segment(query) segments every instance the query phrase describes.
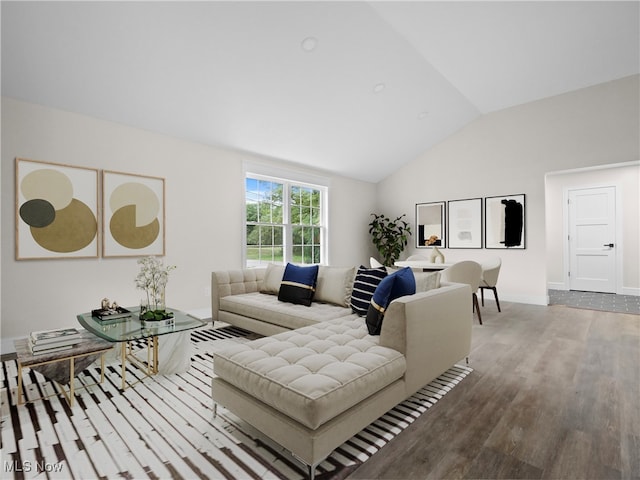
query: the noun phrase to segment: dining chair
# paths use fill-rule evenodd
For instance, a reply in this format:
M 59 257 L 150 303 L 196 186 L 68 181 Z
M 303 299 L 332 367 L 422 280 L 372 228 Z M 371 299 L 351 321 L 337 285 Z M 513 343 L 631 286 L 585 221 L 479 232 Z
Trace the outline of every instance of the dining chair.
M 482 326 L 482 321 L 481 314 L 478 302 L 478 298 L 476 293 L 480 285 L 480 281 L 482 272 L 482 267 L 478 262 L 472 261 L 463 261 L 455 263 L 442 271 L 441 281 L 457 283 L 462 283 L 470 285 L 472 293 L 472 305 L 473 311 L 477 312 L 479 322 Z
M 501 310 L 496 287 L 501 265 L 501 257 L 491 257 L 481 263 L 482 272 L 479 286 L 481 293 L 481 298 L 482 306 L 484 306 L 484 290 L 488 289 L 493 291 L 498 311 L 501 312 Z

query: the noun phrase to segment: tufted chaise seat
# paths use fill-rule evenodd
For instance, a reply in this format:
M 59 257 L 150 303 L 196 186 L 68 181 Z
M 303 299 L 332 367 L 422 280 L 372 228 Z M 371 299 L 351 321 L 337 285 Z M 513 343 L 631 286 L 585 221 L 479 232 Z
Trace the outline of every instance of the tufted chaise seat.
M 314 429 L 372 395 L 402 377 L 406 369 L 405 357 L 398 351 L 379 345 L 379 336 L 369 336 L 363 318 L 351 316 L 310 326 L 264 338 L 245 344 L 236 345 L 214 355 L 214 372 L 239 389 L 310 428 Z
M 273 285 L 266 271 L 217 271 L 212 273 L 212 314 L 215 319 L 268 336 L 246 343 L 229 345 L 213 354 L 214 377 L 210 386 L 216 414 L 218 403 L 289 451 L 309 467 L 309 477 L 313 480 L 316 467 L 341 444 L 424 386 L 468 354 L 470 349 L 472 320 L 468 302 L 471 292 L 468 285 L 446 284 L 429 288 L 429 278 L 416 278 L 416 293 L 395 299 L 387 307 L 379 337 L 368 335 L 365 318 L 350 313 L 347 300 L 353 288 L 353 269 L 327 267 L 319 273 L 317 290 L 311 307 L 278 301 L 274 293 L 280 280 Z

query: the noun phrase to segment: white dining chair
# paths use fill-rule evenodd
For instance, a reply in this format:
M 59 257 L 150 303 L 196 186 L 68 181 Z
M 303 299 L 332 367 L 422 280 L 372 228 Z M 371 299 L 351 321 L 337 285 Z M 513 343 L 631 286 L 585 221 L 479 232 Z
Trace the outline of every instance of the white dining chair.
M 482 272 L 479 287 L 481 291 L 481 298 L 482 306 L 484 306 L 484 290 L 488 289 L 493 291 L 498 311 L 501 312 L 501 309 L 498 297 L 497 288 L 496 286 L 501 266 L 501 257 L 493 257 L 486 260 L 481 263 Z
M 477 312 L 479 322 L 482 326 L 482 321 L 481 314 L 478 302 L 478 298 L 476 293 L 479 288 L 482 270 L 480 264 L 474 261 L 462 261 L 456 263 L 442 271 L 442 275 L 441 280 L 446 282 L 461 283 L 470 285 L 472 293 L 472 307 L 473 311 Z

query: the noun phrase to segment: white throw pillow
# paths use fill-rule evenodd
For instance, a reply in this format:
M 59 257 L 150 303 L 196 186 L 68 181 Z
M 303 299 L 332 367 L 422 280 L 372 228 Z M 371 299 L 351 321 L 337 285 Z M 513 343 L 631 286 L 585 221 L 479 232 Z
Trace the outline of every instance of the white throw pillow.
M 317 279 L 316 290 L 314 297 L 314 301 L 329 303 L 345 307 L 349 307 L 351 294 L 355 275 L 355 267 L 342 267 L 320 266 Z
M 284 275 L 285 265 L 275 264 L 268 264 L 265 272 L 265 276 L 263 282 L 260 292 L 269 294 L 278 295 L 283 276 Z
M 415 279 L 416 283 L 416 292 L 422 292 L 427 291 L 433 289 L 440 288 L 441 284 L 440 278 L 442 272 L 438 271 L 436 272 L 414 272 Z

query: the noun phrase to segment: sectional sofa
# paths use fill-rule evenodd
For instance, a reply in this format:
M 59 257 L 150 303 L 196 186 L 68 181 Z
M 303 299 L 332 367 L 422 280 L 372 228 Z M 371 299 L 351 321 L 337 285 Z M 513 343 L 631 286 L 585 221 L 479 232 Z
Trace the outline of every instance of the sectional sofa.
M 219 320 L 268 336 L 247 343 L 234 345 L 214 354 L 214 377 L 211 384 L 214 409 L 222 405 L 284 447 L 308 466 L 310 479 L 314 477 L 316 466 L 338 446 L 469 354 L 471 342 L 472 318 L 469 286 L 460 284 L 438 284 L 439 274 L 416 274 L 416 293 L 393 300 L 386 309 L 380 335 L 369 335 L 364 317 L 354 314 L 349 306 L 354 280 L 355 268 L 323 267 L 318 274 L 318 287 L 312 303 L 309 307 L 279 301 L 276 292 L 282 270 L 273 268 L 212 272 L 212 305 L 214 321 Z

